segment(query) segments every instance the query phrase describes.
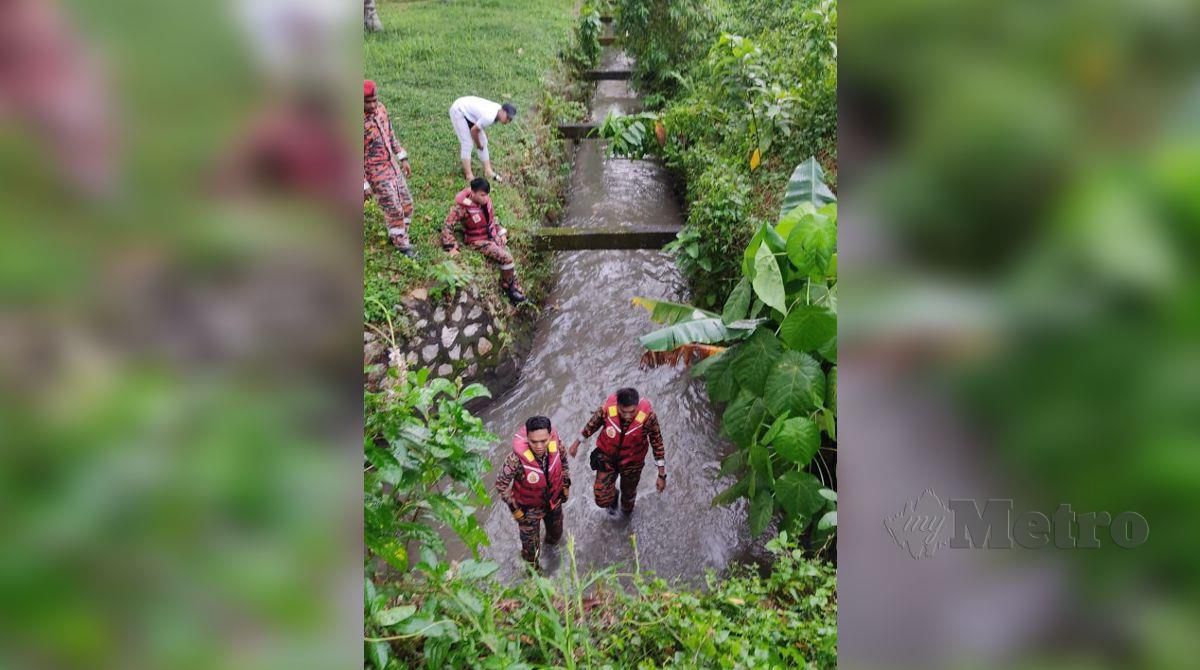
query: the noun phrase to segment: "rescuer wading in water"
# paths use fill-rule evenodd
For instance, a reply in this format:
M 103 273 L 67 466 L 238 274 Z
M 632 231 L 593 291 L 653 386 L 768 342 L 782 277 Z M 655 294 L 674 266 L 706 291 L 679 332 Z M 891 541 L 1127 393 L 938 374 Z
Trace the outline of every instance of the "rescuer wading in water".
M 506 458 L 495 484 L 499 496 L 508 506 L 518 524 L 522 558 L 537 567 L 541 544 L 541 524 L 545 522 L 546 532 L 545 543 L 552 545 L 559 543 L 563 530 L 562 504 L 567 500 L 571 483 L 567 461 L 563 456 L 562 442 L 546 416 L 536 416 L 528 419 L 520 430 L 514 435 L 511 452 Z
M 597 506 L 607 509 L 610 515 L 616 515 L 618 499 L 618 478 L 621 510 L 627 516 L 633 512 L 639 483 L 647 452 L 652 450 L 658 471 L 656 489 L 660 494 L 666 486 L 665 453 L 659 422 L 648 399 L 640 398 L 635 388 L 622 388 L 608 398 L 587 423 L 581 433 L 583 441 L 600 431 L 589 461 L 595 471 L 594 498 Z M 576 440 L 569 452 L 572 457 L 576 455 L 581 440 Z

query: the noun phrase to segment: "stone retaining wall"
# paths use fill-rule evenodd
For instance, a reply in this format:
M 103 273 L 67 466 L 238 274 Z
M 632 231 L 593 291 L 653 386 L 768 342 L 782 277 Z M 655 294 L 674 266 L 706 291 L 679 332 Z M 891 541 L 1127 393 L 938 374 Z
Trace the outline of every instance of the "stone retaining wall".
M 405 340 L 398 334 L 399 353 L 388 352 L 389 342 L 369 330 L 364 333 L 364 362 L 369 390 L 377 390 L 390 364 L 396 366 L 402 361 L 407 369 L 428 368 L 438 377 L 453 378 L 460 375 L 465 383 L 479 380 L 497 367 L 503 350 L 504 331 L 496 315 L 511 309 L 506 305 L 494 304 L 483 298 L 472 287 L 460 290 L 454 298 L 432 298 L 425 288 L 414 289 L 396 308 L 410 326 L 413 335 Z

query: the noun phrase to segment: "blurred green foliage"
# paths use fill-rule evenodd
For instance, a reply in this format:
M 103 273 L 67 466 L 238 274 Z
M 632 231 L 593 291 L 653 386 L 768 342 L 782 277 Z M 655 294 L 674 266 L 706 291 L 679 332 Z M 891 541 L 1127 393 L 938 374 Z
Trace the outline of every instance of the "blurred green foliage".
M 423 568 L 423 578 L 412 576 L 383 588 L 367 584 L 366 605 L 373 640 L 367 664 L 374 669 L 472 667 L 501 669 L 547 667 L 623 669 L 628 668 L 836 668 L 837 626 L 836 572 L 830 564 L 805 558 L 784 533 L 766 544 L 775 559 L 767 576 L 739 566 L 719 577 L 710 572 L 705 590 L 687 591 L 644 573 L 616 574 L 612 569 L 584 576 L 574 568 L 573 538 L 567 538 L 571 568 L 555 579 L 537 575 L 513 585 L 501 585 L 487 578 L 499 568 L 495 563 L 468 560 L 456 565 L 442 564 Z

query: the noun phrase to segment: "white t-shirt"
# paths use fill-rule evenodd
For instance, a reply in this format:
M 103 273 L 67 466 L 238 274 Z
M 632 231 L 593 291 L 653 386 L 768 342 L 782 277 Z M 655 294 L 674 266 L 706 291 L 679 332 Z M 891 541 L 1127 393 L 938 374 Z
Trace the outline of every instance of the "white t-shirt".
M 482 129 L 493 124 L 501 108 L 500 104 L 476 96 L 467 96 L 458 98 L 451 107 L 462 113 L 469 123 Z

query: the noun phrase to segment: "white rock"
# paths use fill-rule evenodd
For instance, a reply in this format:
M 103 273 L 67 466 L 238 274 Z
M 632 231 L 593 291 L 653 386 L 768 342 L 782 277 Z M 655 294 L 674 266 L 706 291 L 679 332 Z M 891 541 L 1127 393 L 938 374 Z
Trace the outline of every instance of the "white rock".
M 449 364 L 443 364 L 437 368 L 437 375 L 440 377 L 446 377 L 453 372 L 453 367 Z
M 460 360 L 460 346 L 456 344 L 449 352 L 449 356 L 451 360 Z
M 426 364 L 431 363 L 436 359 L 439 350 L 439 346 L 436 343 L 425 346 L 422 350 L 421 355 Z
M 479 326 L 476 324 L 470 324 L 464 328 L 463 332 L 463 336 L 469 338 L 475 335 L 479 330 Z
M 458 337 L 459 328 L 447 326 L 442 329 L 441 342 L 443 347 L 448 348 L 452 346 Z
M 455 307 L 455 309 L 451 317 L 454 322 L 458 322 L 462 320 L 463 314 L 463 310 L 461 306 Z
M 478 354 L 481 356 L 485 356 L 493 350 L 493 344 L 487 338 L 483 338 L 478 341 L 477 348 Z
M 469 378 L 473 378 L 477 374 L 478 370 L 478 364 L 473 363 L 468 366 L 464 372 L 464 377 Z
M 443 323 L 446 317 L 446 313 L 444 308 L 439 306 L 435 311 L 432 318 L 437 323 Z
M 467 318 L 471 320 L 475 320 L 481 316 L 483 311 L 481 305 L 480 307 L 477 303 L 470 311 Z

